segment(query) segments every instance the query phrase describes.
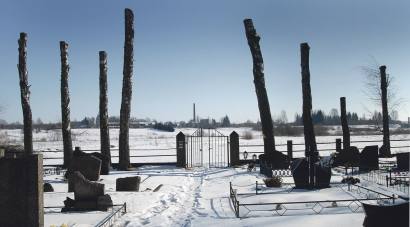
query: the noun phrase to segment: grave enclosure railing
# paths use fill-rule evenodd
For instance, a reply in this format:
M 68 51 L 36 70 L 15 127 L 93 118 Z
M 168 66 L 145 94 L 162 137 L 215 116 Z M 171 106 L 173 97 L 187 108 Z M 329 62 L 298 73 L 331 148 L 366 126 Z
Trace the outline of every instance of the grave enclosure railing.
M 329 152 L 336 151 L 342 149 L 342 145 L 343 141 L 338 137 L 335 141 L 329 142 L 317 142 L 319 152 Z M 305 149 L 293 149 L 294 146 L 300 147 L 306 145 L 303 143 L 293 143 L 292 140 L 288 140 L 286 144 L 276 144 L 277 150 L 285 154 L 290 152 L 294 153 L 298 153 L 305 152 Z M 410 148 L 410 139 L 391 139 L 390 141 L 392 145 L 389 147 L 393 150 L 404 148 Z M 251 154 L 257 154 L 255 155 L 263 154 L 263 151 L 247 151 L 244 149 L 255 147 L 263 147 L 263 144 L 239 144 L 240 150 L 240 157 L 245 157 L 244 153 Z M 350 142 L 353 147 L 355 144 L 372 143 L 382 143 L 382 140 L 358 140 L 356 141 L 352 141 Z M 392 146 L 397 142 L 409 142 L 409 145 L 400 145 Z M 359 146 L 358 149 L 360 150 L 364 148 L 364 146 Z M 333 148 L 326 147 L 324 146 L 334 145 Z
M 408 171 L 406 172 L 395 171 L 391 168 L 381 169 L 380 170 L 362 171 L 362 172 L 356 167 L 350 169 L 352 170 L 346 175 L 357 177 L 364 180 L 383 186 L 394 189 L 394 190 L 402 192 L 409 195 L 409 188 L 410 176 Z
M 117 204 L 113 205 L 108 215 L 98 222 L 95 226 L 96 227 L 109 227 L 113 225 L 120 217 L 126 213 L 127 213 L 127 204 L 125 203 L 121 204 Z M 63 206 L 45 206 L 44 208 L 45 210 L 50 209 L 58 209 L 58 211 L 46 211 L 43 213 L 60 213 L 61 208 L 63 208 Z
M 243 218 L 248 217 L 249 214 L 253 212 L 268 212 L 272 215 L 283 216 L 291 211 L 311 211 L 310 214 L 322 214 L 324 210 L 345 208 L 343 209 L 349 212 L 355 213 L 363 211 L 361 202 L 367 201 L 371 201 L 379 203 L 390 203 L 394 204 L 396 198 L 392 195 L 388 195 L 357 185 L 348 185 L 348 190 L 356 193 L 363 194 L 366 190 L 366 198 L 339 199 L 329 200 L 318 200 L 296 201 L 291 202 L 287 201 L 279 202 L 253 203 L 241 203 L 238 199 L 238 195 L 248 195 L 250 194 L 238 194 L 236 189 L 234 189 L 232 184 L 230 181 L 230 200 L 237 218 Z M 255 195 L 270 194 L 278 194 L 276 193 L 260 193 L 256 187 L 256 191 Z M 246 210 L 245 216 L 240 214 L 240 210 L 241 208 Z M 369 192 L 376 195 L 377 196 L 369 196 Z M 272 208 L 263 208 L 268 206 Z M 292 190 L 288 190 L 289 194 Z M 291 207 L 300 205 L 298 207 Z

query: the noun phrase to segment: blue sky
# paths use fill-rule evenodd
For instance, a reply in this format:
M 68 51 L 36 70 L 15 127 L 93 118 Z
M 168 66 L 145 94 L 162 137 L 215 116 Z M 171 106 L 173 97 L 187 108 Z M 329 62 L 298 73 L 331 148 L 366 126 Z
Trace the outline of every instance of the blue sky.
M 108 54 L 108 75 L 109 115 L 119 115 L 121 96 L 124 32 L 124 7 L 132 8 L 135 17 L 134 65 L 132 109 L 131 115 L 140 118 L 150 117 L 161 121 L 188 120 L 192 118 L 192 102 L 196 103 L 198 114 L 202 117 L 210 117 L 218 119 L 226 114 L 234 121 L 257 120 L 259 116 L 253 81 L 251 56 L 244 32 L 243 18 L 252 18 L 257 31 L 261 37 L 261 45 L 265 63 L 265 78 L 272 113 L 276 115 L 285 109 L 289 119 L 302 110 L 302 101 L 299 44 L 307 41 L 311 47 L 311 77 L 313 108 L 328 111 L 332 108 L 339 108 L 339 97 L 347 96 L 347 110 L 364 114 L 365 108 L 374 109 L 363 92 L 364 75 L 359 67 L 371 64 L 374 57 L 379 63 L 387 65 L 387 71 L 396 78 L 396 87 L 401 97 L 408 100 L 410 96 L 410 41 L 410 1 L 347 0 L 343 1 L 315 0 L 311 1 L 225 0 L 198 1 L 184 0 L 167 1 L 163 0 L 125 1 L 57 1 L 53 0 L 33 1 L 15 1 L 7 0 L 0 3 L 0 25 L 2 29 L 0 40 L 0 104 L 5 108 L 0 117 L 8 121 L 22 121 L 18 82 L 17 61 L 17 41 L 20 32 L 28 32 L 28 67 L 33 119 L 41 118 L 44 122 L 57 121 L 61 118 L 60 101 L 60 71 L 59 40 L 66 40 L 69 46 L 71 118 L 79 120 L 86 116 L 96 116 L 98 112 L 98 51 L 105 50 Z M 399 109 L 399 118 L 406 119 L 410 114 L 410 106 L 408 102 Z

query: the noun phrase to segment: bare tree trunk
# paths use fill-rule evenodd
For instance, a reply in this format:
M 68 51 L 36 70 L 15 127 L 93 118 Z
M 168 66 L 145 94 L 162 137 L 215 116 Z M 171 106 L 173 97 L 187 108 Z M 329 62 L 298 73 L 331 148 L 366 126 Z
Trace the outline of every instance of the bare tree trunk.
M 109 135 L 108 118 L 108 111 L 107 82 L 107 55 L 105 51 L 100 51 L 99 56 L 100 64 L 99 62 L 100 72 L 100 82 L 99 80 L 100 88 L 100 101 L 99 105 L 100 135 L 101 149 L 101 153 L 108 157 L 111 165 L 110 141 Z
M 348 149 L 350 146 L 350 133 L 347 119 L 346 110 L 346 101 L 345 97 L 341 97 L 340 99 L 341 117 L 341 122 L 343 134 L 343 149 Z
M 303 104 L 303 113 L 302 115 L 304 127 L 305 149 L 305 155 L 308 157 L 312 156 L 317 150 L 317 145 L 316 145 L 314 129 L 311 115 L 312 109 L 312 102 L 310 82 L 309 58 L 309 51 L 310 47 L 307 43 L 303 43 L 300 45 L 301 53 L 301 66 L 302 82 Z
M 254 81 L 260 115 L 262 127 L 263 136 L 264 144 L 264 154 L 268 154 L 275 151 L 275 143 L 274 136 L 273 125 L 267 93 L 265 85 L 264 72 L 264 68 L 263 59 L 259 43 L 261 37 L 257 34 L 251 19 L 245 19 L 244 24 L 249 47 L 252 55 L 253 61 L 253 69 Z
M 120 116 L 120 124 L 119 147 L 119 166 L 121 170 L 126 170 L 130 167 L 129 140 L 129 122 L 131 106 L 132 90 L 133 61 L 133 45 L 134 35 L 133 20 L 134 16 L 132 11 L 129 9 L 125 9 L 125 34 L 124 55 L 123 78 L 122 98 Z
M 24 149 L 26 154 L 33 154 L 32 129 L 32 114 L 30 104 L 30 94 L 28 82 L 28 74 L 26 65 L 27 47 L 27 33 L 20 33 L 20 37 L 18 41 L 19 49 L 18 47 L 19 57 L 19 62 L 17 66 L 18 68 L 20 84 L 21 102 L 23 114 L 24 130 Z
M 387 87 L 388 87 L 386 75 L 386 66 L 380 66 L 379 71 L 380 69 L 381 85 L 381 92 L 382 98 L 381 96 L 382 106 L 383 126 L 383 145 L 384 147 L 382 155 L 387 156 L 391 156 L 390 144 L 389 123 L 388 107 L 387 92 Z
M 61 102 L 62 124 L 62 134 L 63 138 L 64 156 L 64 167 L 68 167 L 72 157 L 73 152 L 72 145 L 71 133 L 70 118 L 70 110 L 69 105 L 70 101 L 69 94 L 68 80 L 69 76 L 68 53 L 67 54 L 68 44 L 64 41 L 60 41 L 61 66 Z

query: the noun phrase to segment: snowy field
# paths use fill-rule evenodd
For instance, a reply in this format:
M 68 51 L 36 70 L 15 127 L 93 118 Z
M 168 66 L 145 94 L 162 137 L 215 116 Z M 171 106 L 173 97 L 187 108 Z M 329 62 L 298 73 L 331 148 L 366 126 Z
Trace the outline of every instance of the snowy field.
M 152 129 L 130 129 L 130 142 L 131 156 L 162 155 L 176 155 L 176 134 L 181 131 L 186 135 L 191 135 L 197 129 L 191 128 L 178 128 L 173 132 L 165 132 Z M 62 156 L 61 150 L 63 146 L 62 141 L 61 130 L 41 130 L 43 131 L 33 133 L 34 144 L 34 150 L 43 152 L 45 158 L 44 165 L 58 164 L 62 164 L 62 159 L 45 159 L 51 157 L 57 158 Z M 243 158 L 243 152 L 246 151 L 250 154 L 248 158 L 255 152 L 263 152 L 263 143 L 261 131 L 254 131 L 249 128 L 221 128 L 217 130 L 228 137 L 234 130 L 240 135 L 240 148 L 241 158 Z M 100 142 L 99 129 L 72 129 L 73 147 L 78 146 L 85 150 L 95 151 L 99 152 Z M 276 136 L 275 141 L 277 146 L 276 149 L 280 151 L 286 152 L 286 144 L 287 140 L 293 140 L 294 157 L 301 157 L 305 153 L 300 151 L 304 149 L 304 137 L 292 137 Z M 326 156 L 334 152 L 335 146 L 335 140 L 342 136 L 317 136 L 316 138 L 320 155 Z M 368 145 L 382 145 L 382 135 L 371 135 L 367 136 L 351 136 L 352 146 L 356 146 L 360 149 Z M 392 152 L 410 152 L 410 135 L 408 134 L 391 135 L 391 146 L 409 146 L 402 148 L 392 148 Z M 176 156 L 159 156 L 155 157 L 131 157 L 131 162 L 142 163 L 176 162 Z M 11 144 L 22 144 L 23 139 L 22 130 L 0 130 L 0 134 Z M 119 129 L 110 129 L 110 139 L 113 162 L 118 162 L 118 141 Z M 378 141 L 376 142 L 355 142 L 353 141 Z M 246 138 L 245 134 L 251 134 L 251 138 Z M 205 139 L 204 147 L 208 146 Z M 396 140 L 408 140 L 406 141 L 394 141 Z M 331 143 L 329 144 L 320 144 L 322 143 Z
M 281 226 L 285 227 L 308 226 L 322 227 L 333 226 L 344 226 L 357 227 L 361 226 L 365 215 L 360 209 L 354 213 L 343 208 L 338 209 L 334 212 L 325 212 L 316 215 L 313 211 L 290 212 L 284 216 L 274 215 L 273 213 L 253 212 L 245 217 L 246 211 L 243 207 L 241 213 L 242 218 L 236 218 L 229 196 L 229 181 L 241 193 L 246 193 L 250 195 L 238 195 L 240 201 L 247 202 L 265 202 L 349 199 L 363 198 L 363 195 L 348 192 L 345 186 L 337 185 L 331 188 L 311 191 L 299 190 L 288 192 L 289 186 L 273 190 L 283 192 L 278 194 L 255 195 L 255 181 L 263 182 L 263 176 L 259 175 L 258 171 L 248 172 L 245 167 L 239 168 L 216 169 L 200 168 L 192 170 L 187 170 L 170 166 L 143 166 L 134 171 L 126 172 L 116 171 L 107 176 L 101 176 L 101 183 L 105 183 L 106 191 L 112 198 L 115 205 L 127 202 L 127 213 L 115 222 L 114 227 L 156 226 Z M 66 214 L 45 213 L 45 226 L 66 224 L 76 227 L 86 227 L 95 225 L 107 213 L 96 212 Z M 45 181 L 51 183 L 55 189 L 55 192 L 45 193 L 45 206 L 62 206 L 66 196 L 74 197 L 72 193 L 67 193 L 67 186 L 62 177 L 53 175 L 45 177 Z M 142 180 L 140 187 L 140 192 L 115 192 L 115 179 L 119 177 L 132 176 L 141 176 Z M 335 172 L 332 177 L 332 182 L 339 183 L 342 177 Z M 153 192 L 152 190 L 162 183 L 163 185 L 158 192 Z M 285 176 L 284 181 L 288 183 L 292 182 L 292 178 Z M 388 193 L 384 189 L 372 187 L 373 189 Z M 366 186 L 373 186 L 362 182 Z

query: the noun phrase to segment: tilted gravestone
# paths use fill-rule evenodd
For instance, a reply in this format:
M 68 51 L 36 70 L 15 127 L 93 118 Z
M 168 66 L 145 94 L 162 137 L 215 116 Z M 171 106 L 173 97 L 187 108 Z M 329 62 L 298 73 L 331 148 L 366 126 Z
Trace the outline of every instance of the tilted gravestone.
M 376 145 L 372 146 L 366 146 L 362 151 L 360 155 L 360 159 L 359 170 L 362 171 L 366 171 L 375 170 L 379 169 L 378 150 L 378 146 Z
M 96 183 L 97 182 L 92 182 L 88 180 L 78 171 L 76 171 L 69 176 L 74 185 L 74 196 L 75 200 L 95 200 L 100 196 L 104 195 L 104 184 Z
M 71 211 L 77 211 L 100 210 L 105 210 L 113 204 L 110 195 L 104 195 L 104 184 L 88 181 L 78 170 L 68 176 L 73 186 L 74 192 L 74 200 L 67 198 L 64 202 L 65 206 L 62 210 L 62 212 Z
M 101 160 L 101 169 L 100 174 L 103 175 L 109 175 L 110 165 L 110 158 L 108 156 L 98 152 L 94 152 L 89 154 Z
M 140 181 L 141 183 L 141 177 L 138 176 L 134 177 L 116 178 L 116 191 L 139 191 Z

